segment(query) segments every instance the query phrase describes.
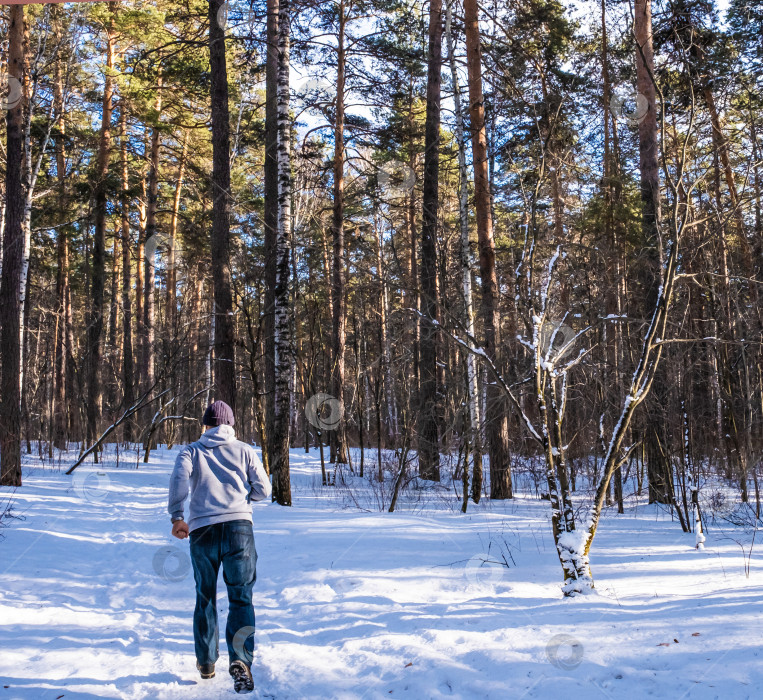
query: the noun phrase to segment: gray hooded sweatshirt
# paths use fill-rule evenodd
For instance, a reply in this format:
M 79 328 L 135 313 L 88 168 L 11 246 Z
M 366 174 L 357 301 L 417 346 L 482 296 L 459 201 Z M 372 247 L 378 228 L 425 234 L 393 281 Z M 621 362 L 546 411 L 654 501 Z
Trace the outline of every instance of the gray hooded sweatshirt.
M 198 441 L 191 444 L 181 451 L 177 458 L 170 480 L 168 511 L 173 518 L 184 515 L 184 503 L 190 491 L 190 499 L 188 524 L 189 532 L 207 525 L 241 519 L 252 520 L 251 501 L 259 501 L 268 498 L 272 491 L 270 481 L 255 450 L 249 445 L 236 439 L 232 426 L 223 425 L 207 430 Z

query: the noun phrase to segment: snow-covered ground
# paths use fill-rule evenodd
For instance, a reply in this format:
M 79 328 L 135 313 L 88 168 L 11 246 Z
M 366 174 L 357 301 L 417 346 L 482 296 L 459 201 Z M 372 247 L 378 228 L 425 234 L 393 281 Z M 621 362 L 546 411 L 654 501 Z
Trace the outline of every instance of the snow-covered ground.
M 501 503 L 486 501 L 462 516 L 451 490 L 395 514 L 359 511 L 332 488 L 320 488 L 317 452 L 292 451 L 295 505 L 290 509 L 263 503 L 254 507 L 258 570 L 255 598 L 257 645 L 253 670 L 258 697 L 285 699 L 468 698 L 755 698 L 763 697 L 763 568 L 754 548 L 748 579 L 740 544 L 750 533 L 710 530 L 704 553 L 662 510 L 632 505 L 621 517 L 609 511 L 602 520 L 591 558 L 598 594 L 574 599 L 561 598 L 561 570 L 550 538 L 548 502 L 526 495 Z M 192 639 L 193 581 L 187 542 L 171 538 L 165 497 L 176 450 L 155 452 L 149 465 L 120 464 L 86 465 L 67 477 L 59 467 L 26 466 L 23 487 L 13 494 L 15 519 L 6 519 L 0 542 L 0 699 L 71 700 L 102 698 L 207 700 L 233 696 L 223 638 L 217 678 L 201 682 L 196 671 Z M 217 607 L 223 620 L 228 605 L 221 577 Z M 0 503 L 7 500 L 11 489 L 1 489 Z

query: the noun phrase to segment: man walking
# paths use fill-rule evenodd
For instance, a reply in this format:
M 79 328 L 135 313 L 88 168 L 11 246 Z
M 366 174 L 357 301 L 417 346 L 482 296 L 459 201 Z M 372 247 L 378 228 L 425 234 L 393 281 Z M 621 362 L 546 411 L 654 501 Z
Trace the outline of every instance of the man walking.
M 215 677 L 215 663 L 219 656 L 219 637 L 216 602 L 218 572 L 221 565 L 228 593 L 229 609 L 226 630 L 230 674 L 233 678 L 235 691 L 241 693 L 253 691 L 251 668 L 255 619 L 252 603 L 252 591 L 256 578 L 257 555 L 253 535 L 251 502 L 269 498 L 272 490 L 269 479 L 254 449 L 235 438 L 233 412 L 225 402 L 216 401 L 207 408 L 202 420 L 205 430 L 200 439 L 187 447 L 178 455 L 170 481 L 168 510 L 172 521 L 172 534 L 180 540 L 190 536 L 190 549 L 196 587 L 196 601 L 193 626 L 197 666 L 203 679 Z M 183 505 L 190 491 L 189 518 L 185 523 Z

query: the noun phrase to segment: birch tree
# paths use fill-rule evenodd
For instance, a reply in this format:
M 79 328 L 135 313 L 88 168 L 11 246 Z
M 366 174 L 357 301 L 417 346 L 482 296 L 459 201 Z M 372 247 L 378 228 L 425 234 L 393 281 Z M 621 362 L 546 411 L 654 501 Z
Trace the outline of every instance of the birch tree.
M 274 299 L 275 391 L 273 444 L 271 472 L 273 476 L 273 499 L 281 505 L 291 506 L 291 494 L 289 464 L 290 426 L 289 410 L 292 388 L 291 384 L 293 357 L 290 284 L 292 239 L 291 188 L 292 183 L 291 164 L 291 123 L 289 111 L 290 25 L 290 0 L 280 0 L 278 11 L 278 77 L 277 82 L 278 166 L 278 223 L 276 247 L 276 279 Z
M 589 555 L 606 499 L 607 490 L 614 473 L 627 462 L 637 445 L 626 441 L 636 410 L 648 397 L 659 371 L 665 345 L 672 341 L 667 336 L 668 322 L 676 293 L 676 285 L 687 276 L 679 271 L 681 244 L 687 232 L 699 224 L 692 217 L 692 211 L 678 195 L 679 191 L 691 195 L 703 179 L 689 180 L 692 164 L 687 155 L 687 145 L 697 136 L 693 104 L 686 118 L 685 130 L 676 150 L 676 162 L 669 164 L 663 155 L 663 173 L 667 185 L 670 214 L 665 222 L 658 213 L 654 222 L 665 243 L 665 257 L 660 272 L 661 283 L 637 354 L 633 376 L 625 385 L 618 413 L 613 417 L 612 428 L 604 438 L 605 449 L 600 472 L 594 484 L 593 496 L 581 518 L 576 516 L 570 486 L 566 421 L 570 374 L 590 353 L 581 343 L 593 328 L 589 325 L 572 332 L 564 326 L 569 316 L 563 314 L 561 322 L 555 320 L 553 290 L 559 275 L 559 268 L 566 254 L 560 244 L 546 263 L 542 274 L 522 275 L 528 285 L 527 296 L 533 301 L 531 336 L 518 338 L 530 353 L 532 360 L 533 412 L 526 412 L 512 387 L 503 376 L 486 351 L 476 346 L 473 339 L 456 338 L 461 345 L 484 360 L 493 378 L 521 419 L 522 423 L 543 454 L 545 465 L 545 477 L 551 509 L 553 535 L 564 578 L 563 591 L 566 597 L 588 592 L 595 587 L 589 561 Z M 532 242 L 525 250 L 539 250 L 538 227 L 531 227 Z M 526 254 L 521 263 L 525 268 L 533 264 L 530 256 Z M 663 154 L 665 150 L 664 125 L 661 130 Z

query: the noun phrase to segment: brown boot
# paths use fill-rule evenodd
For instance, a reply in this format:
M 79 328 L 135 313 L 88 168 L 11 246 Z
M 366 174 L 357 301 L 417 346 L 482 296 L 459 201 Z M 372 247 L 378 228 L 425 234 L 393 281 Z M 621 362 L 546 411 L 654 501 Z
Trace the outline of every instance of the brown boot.
M 252 692 L 254 688 L 253 684 L 253 680 L 250 669 L 244 662 L 237 660 L 230 664 L 229 672 L 234 680 L 234 689 L 236 693 L 245 693 Z
M 212 679 L 215 675 L 215 663 L 204 664 L 200 664 L 197 660 L 196 666 L 200 673 L 202 679 Z

